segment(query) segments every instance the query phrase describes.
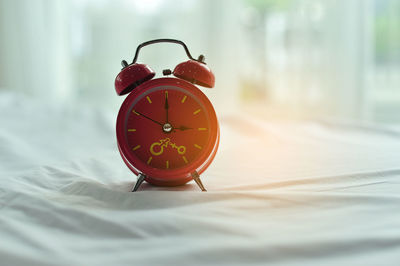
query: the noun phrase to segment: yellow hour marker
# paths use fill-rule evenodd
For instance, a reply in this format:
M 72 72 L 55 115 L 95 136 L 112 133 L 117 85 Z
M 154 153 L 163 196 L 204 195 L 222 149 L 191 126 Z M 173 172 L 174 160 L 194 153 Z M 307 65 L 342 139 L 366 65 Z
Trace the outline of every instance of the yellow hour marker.
M 166 167 L 168 170 L 169 166 L 169 161 L 167 159 L 166 163 Z
M 198 114 L 201 110 L 202 109 L 198 109 L 192 113 L 195 115 Z
M 187 97 L 185 94 L 181 101 L 181 103 L 184 103 Z
M 199 131 L 206 131 L 208 129 L 206 128 L 198 128 Z
M 199 149 L 203 149 L 202 148 L 200 145 L 196 144 L 194 144 L 194 148 L 195 147 Z
M 168 98 L 168 91 L 165 91 L 165 98 L 169 99 Z
M 151 104 L 152 102 L 149 96 L 146 96 L 147 101 Z
M 148 163 L 149 165 L 152 160 L 152 157 L 150 156 L 147 161 L 147 165 Z
M 136 114 L 137 115 L 141 115 L 138 113 L 133 109 L 132 112 Z
M 136 132 L 136 129 L 128 129 L 128 132 Z
M 187 165 L 188 161 L 186 157 L 184 156 L 182 156 L 182 158 Z
M 133 150 L 134 151 L 140 148 L 141 146 L 142 145 L 138 145 L 134 147 Z

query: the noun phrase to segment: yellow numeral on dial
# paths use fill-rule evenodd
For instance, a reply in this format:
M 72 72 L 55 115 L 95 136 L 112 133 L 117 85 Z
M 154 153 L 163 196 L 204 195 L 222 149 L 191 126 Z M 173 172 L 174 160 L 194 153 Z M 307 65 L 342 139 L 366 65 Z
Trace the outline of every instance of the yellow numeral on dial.
M 140 148 L 141 146 L 142 145 L 138 145 L 134 147 L 133 150 L 134 151 Z
M 199 149 L 203 149 L 202 148 L 200 145 L 196 144 L 194 144 L 194 148 L 195 147 Z
M 184 103 L 187 97 L 186 95 L 182 98 L 181 103 Z
M 195 115 L 198 114 L 201 110 L 202 109 L 198 109 L 192 113 Z

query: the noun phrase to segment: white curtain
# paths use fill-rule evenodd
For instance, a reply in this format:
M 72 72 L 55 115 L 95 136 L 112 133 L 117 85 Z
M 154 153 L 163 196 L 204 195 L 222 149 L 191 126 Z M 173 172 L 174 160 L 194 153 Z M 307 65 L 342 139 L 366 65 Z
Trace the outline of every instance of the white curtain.
M 347 119 L 387 121 L 400 120 L 396 113 L 400 111 L 400 56 L 395 53 L 400 43 L 400 3 L 395 0 L 317 0 L 265 1 L 239 0 L 235 1 L 191 0 L 184 1 L 172 0 L 125 0 L 105 1 L 83 0 L 79 1 L 47 0 L 0 0 L 0 87 L 51 100 L 72 102 L 78 100 L 110 107 L 117 108 L 122 100 L 114 94 L 113 83 L 122 59 L 131 60 L 137 45 L 150 39 L 166 37 L 180 39 L 186 42 L 194 56 L 205 53 L 207 62 L 216 74 L 216 89 L 204 91 L 212 100 L 218 112 L 233 112 L 248 106 L 258 113 L 308 117 L 330 116 Z M 159 45 L 147 48 L 141 53 L 139 61 L 150 65 L 160 74 L 164 68 L 173 68 L 186 57 L 181 48 L 170 45 Z M 395 51 L 386 55 L 386 60 L 377 62 L 376 47 L 383 44 L 384 51 Z
M 0 63 L 2 75 L 1 76 L 1 86 L 10 89 L 26 93 L 29 95 L 39 95 L 53 99 L 66 97 L 70 93 L 72 71 L 71 66 L 71 56 L 69 34 L 69 30 L 65 22 L 69 9 L 69 4 L 65 1 L 55 1 L 47 0 L 25 1 L 18 0 L 14 1 L 0 0 L 0 12 L 1 22 L 0 35 L 1 40 L 0 51 L 1 59 Z

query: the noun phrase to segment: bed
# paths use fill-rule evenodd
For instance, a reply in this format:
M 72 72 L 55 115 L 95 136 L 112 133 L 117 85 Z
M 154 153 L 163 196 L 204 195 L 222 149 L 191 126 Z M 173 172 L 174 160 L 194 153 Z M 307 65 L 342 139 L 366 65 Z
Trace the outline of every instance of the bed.
M 400 132 L 397 128 L 323 120 L 305 121 L 262 120 L 241 115 L 220 116 L 221 132 L 220 148 L 214 162 L 201 177 L 209 192 L 201 192 L 193 182 L 181 187 L 161 188 L 143 184 L 138 192 L 130 193 L 136 179 L 123 163 L 117 150 L 114 127 L 116 113 L 82 105 L 63 106 L 10 93 L 1 93 L 0 101 L 0 265 L 270 265 L 400 265 Z

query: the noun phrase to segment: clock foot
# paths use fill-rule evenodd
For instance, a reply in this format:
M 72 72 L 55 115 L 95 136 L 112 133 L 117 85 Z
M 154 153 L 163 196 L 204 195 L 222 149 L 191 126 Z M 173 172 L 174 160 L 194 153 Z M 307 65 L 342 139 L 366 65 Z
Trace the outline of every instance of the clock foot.
M 134 187 L 132 191 L 133 192 L 137 191 L 137 190 L 143 182 L 145 180 L 146 176 L 146 175 L 140 173 L 138 176 L 138 178 Z
M 194 172 L 191 174 L 194 181 L 195 181 L 202 191 L 207 191 L 202 183 L 201 178 L 200 180 L 200 176 L 196 170 L 195 172 Z

